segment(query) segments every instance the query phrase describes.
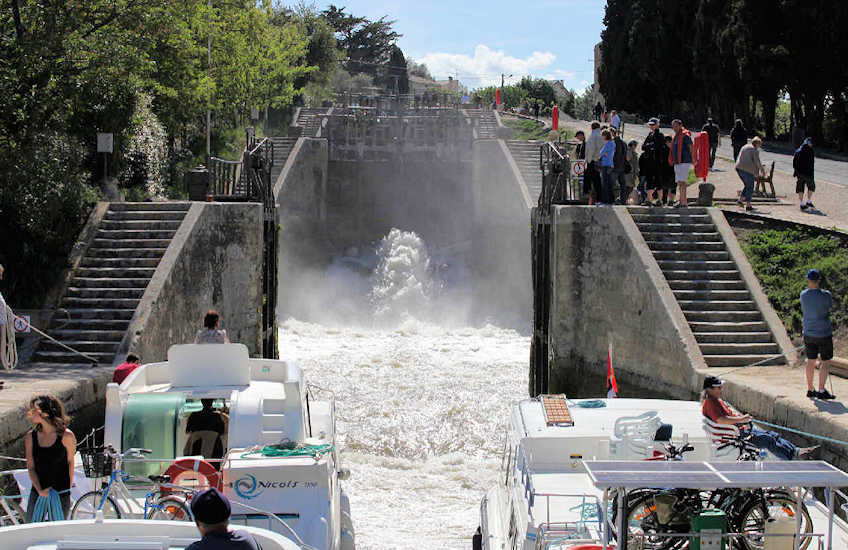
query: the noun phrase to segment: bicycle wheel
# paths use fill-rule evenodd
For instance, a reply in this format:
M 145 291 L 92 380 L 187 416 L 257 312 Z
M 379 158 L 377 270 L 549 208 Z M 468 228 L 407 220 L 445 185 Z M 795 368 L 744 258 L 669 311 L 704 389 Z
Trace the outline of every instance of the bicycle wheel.
M 659 535 L 676 532 L 659 523 L 656 513 L 656 507 L 654 501 L 655 491 L 645 491 L 629 495 L 625 510 L 625 521 L 628 533 L 626 544 L 630 544 L 632 540 L 642 538 L 643 544 L 634 543 L 639 547 L 649 550 L 669 550 L 681 548 L 688 543 L 688 539 L 676 537 L 665 537 Z M 613 503 L 612 518 L 612 535 L 617 539 L 617 497 Z
M 70 519 L 76 520 L 81 519 L 91 519 L 95 518 L 96 512 L 102 501 L 102 509 L 104 519 L 120 519 L 122 516 L 121 511 L 117 504 L 111 496 L 106 496 L 106 500 L 103 501 L 104 494 L 103 491 L 91 491 L 81 496 L 75 503 L 71 510 Z
M 176 521 L 192 521 L 193 519 L 189 510 L 184 500 L 180 498 L 172 496 L 167 496 L 158 499 L 148 511 L 145 519 Z
M 750 503 L 742 509 L 738 518 L 739 522 L 736 531 L 746 535 L 740 538 L 742 547 L 747 550 L 762 550 L 764 543 L 764 532 L 766 520 L 773 518 L 787 518 L 796 521 L 796 500 L 793 495 L 785 492 L 772 492 L 766 494 L 763 500 L 756 498 L 752 499 Z M 801 512 L 801 535 L 813 533 L 813 525 L 806 505 L 802 503 Z M 812 541 L 812 537 L 805 537 L 802 541 L 800 546 L 801 550 L 805 550 Z

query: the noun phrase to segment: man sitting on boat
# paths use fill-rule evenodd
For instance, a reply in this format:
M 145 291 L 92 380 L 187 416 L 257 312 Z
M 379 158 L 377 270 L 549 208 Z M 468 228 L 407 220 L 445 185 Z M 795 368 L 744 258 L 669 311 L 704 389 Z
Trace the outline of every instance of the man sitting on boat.
M 703 415 L 718 424 L 739 426 L 740 431 L 750 434 L 750 443 L 758 448 L 767 450 L 782 460 L 806 459 L 810 458 L 812 453 L 818 446 L 803 448 L 799 448 L 773 431 L 768 431 L 753 427 L 746 427 L 738 425 L 747 425 L 753 421 L 753 417 L 747 414 L 743 415 L 737 412 L 720 397 L 724 381 L 714 376 L 707 376 L 703 382 L 702 409 Z
M 202 409 L 191 414 L 187 420 L 186 431 L 189 436 L 184 449 L 184 455 L 201 455 L 206 458 L 217 459 L 222 458 L 224 453 L 222 437 L 226 432 L 226 426 L 223 414 L 214 409 L 214 399 L 201 398 Z
M 229 525 L 231 507 L 227 498 L 215 488 L 210 488 L 195 495 L 191 501 L 191 510 L 202 539 L 189 545 L 185 550 L 260 550 L 259 545 L 251 534 L 242 530 L 230 530 Z

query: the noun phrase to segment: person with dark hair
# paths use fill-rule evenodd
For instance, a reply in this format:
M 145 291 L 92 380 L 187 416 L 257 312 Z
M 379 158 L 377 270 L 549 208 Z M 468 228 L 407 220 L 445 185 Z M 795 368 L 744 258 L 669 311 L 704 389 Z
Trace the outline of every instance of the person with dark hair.
M 585 133 L 581 130 L 578 130 L 575 134 L 575 138 L 578 142 L 575 148 L 575 160 L 581 160 L 585 159 L 586 153 Z
M 601 101 L 598 101 L 595 106 L 593 110 L 594 120 L 599 121 L 600 121 L 604 111 L 604 109 L 600 102 Z
M 600 123 L 596 122 L 592 122 L 591 127 L 591 132 L 586 142 L 585 151 L 585 157 L 587 162 L 587 166 L 584 175 L 584 180 L 583 193 L 589 195 L 589 203 L 590 205 L 600 201 L 601 191 L 600 165 L 599 160 L 601 150 L 604 144 L 600 128 Z
M 694 149 L 694 143 L 689 132 L 683 125 L 681 119 L 676 119 L 672 121 L 672 126 L 674 133 L 670 158 L 674 168 L 674 178 L 678 189 L 679 197 L 679 201 L 673 206 L 683 208 L 688 207 L 687 190 L 687 182 L 690 171 L 693 169 L 695 156 Z
M 204 329 L 199 330 L 196 335 L 195 344 L 230 343 L 225 329 L 219 329 L 220 315 L 215 309 L 209 309 L 204 317 Z
M 717 149 L 720 145 L 720 131 L 718 125 L 714 123 L 713 118 L 707 117 L 707 123 L 702 127 L 702 131 L 708 134 L 710 149 L 710 161 L 709 165 L 711 170 L 713 167 Z
M 614 127 L 610 127 L 610 131 L 613 139 L 615 149 L 613 157 L 613 174 L 614 184 L 617 184 L 619 188 L 619 198 L 614 201 L 617 204 L 626 205 L 628 196 L 626 179 L 627 151 L 627 146 L 618 134 L 618 130 Z
M 222 458 L 224 454 L 223 443 L 221 438 L 226 432 L 226 425 L 223 415 L 214 408 L 214 400 L 210 398 L 201 398 L 202 409 L 189 415 L 186 426 L 186 433 L 190 435 L 184 450 L 185 455 L 201 455 L 207 458 L 217 459 Z
M 213 487 L 200 492 L 193 496 L 190 504 L 192 515 L 202 538 L 186 547 L 186 550 L 260 550 L 258 543 L 249 532 L 242 530 L 232 530 L 229 526 L 229 520 L 231 513 L 231 506 L 226 496 L 217 489 Z
M 641 157 L 643 164 L 640 165 L 640 173 L 645 179 L 645 187 L 647 191 L 653 190 L 653 199 L 657 201 L 657 206 L 661 205 L 657 194 L 658 190 L 663 189 L 663 167 L 667 165 L 667 153 L 664 154 L 665 148 L 665 141 L 664 136 L 659 128 L 659 119 L 655 118 L 651 118 L 648 122 L 649 132 L 642 144 L 642 151 L 643 153 Z M 650 198 L 646 192 L 646 199 L 650 202 Z
M 829 374 L 830 361 L 833 357 L 833 331 L 829 316 L 833 301 L 831 293 L 820 288 L 823 277 L 817 269 L 810 269 L 807 274 L 807 282 L 808 288 L 801 292 L 800 297 L 802 313 L 803 336 L 807 360 L 806 367 L 807 397 L 828 400 L 836 398 L 824 388 Z M 817 358 L 821 359 L 818 391 L 813 390 L 813 379 Z
M 668 159 L 673 141 L 672 136 L 664 136 L 664 143 L 662 153 L 665 159 L 661 166 L 662 194 L 662 200 L 661 204 L 668 206 L 672 205 L 675 201 L 676 186 L 674 166 L 668 163 Z
M 30 400 L 26 409 L 26 417 L 33 423 L 33 427 L 24 438 L 27 467 L 32 484 L 26 511 L 26 522 L 41 521 L 45 518 L 33 518 L 38 497 L 53 498 L 58 495 L 65 519 L 71 507 L 70 491 L 75 465 L 76 437 L 68 427 L 70 420 L 61 401 L 51 395 L 38 395 Z M 49 518 L 55 520 L 61 518 Z
M 629 197 L 630 191 L 635 188 L 639 189 L 640 203 L 644 198 L 644 187 L 640 185 L 639 172 L 639 155 L 637 151 L 638 143 L 634 140 L 630 140 L 627 145 L 627 165 L 625 170 L 626 178 L 626 184 L 628 188 L 628 193 L 623 203 L 626 204 L 627 197 Z
M 114 372 L 112 381 L 115 383 L 121 384 L 134 370 L 140 366 L 141 357 L 133 352 L 127 354 L 125 362 L 116 367 Z
M 733 160 L 736 161 L 743 146 L 747 144 L 747 137 L 748 139 L 747 131 L 744 127 L 741 119 L 736 119 L 735 123 L 730 135 L 733 152 Z
M 614 177 L 613 173 L 614 169 L 615 141 L 614 143 L 612 133 L 608 128 L 600 132 L 605 142 L 599 155 L 599 161 L 601 172 L 601 190 L 598 205 L 612 204 L 614 200 L 614 195 L 613 191 L 614 183 Z
M 782 460 L 809 459 L 818 446 L 803 448 L 799 448 L 775 432 L 745 426 L 753 422 L 753 417 L 747 414 L 743 415 L 734 410 L 721 397 L 724 381 L 715 376 L 707 376 L 703 383 L 702 406 L 702 414 L 716 424 L 739 426 L 740 431 L 750 434 L 750 442 L 758 448 L 767 450 Z
M 793 157 L 793 164 L 794 174 L 796 178 L 796 192 L 799 199 L 800 209 L 814 208 L 811 198 L 815 190 L 814 168 L 815 160 L 815 156 L 811 138 L 806 138 L 796 151 Z M 804 191 L 806 186 L 807 192 L 807 199 L 805 204 L 804 197 Z

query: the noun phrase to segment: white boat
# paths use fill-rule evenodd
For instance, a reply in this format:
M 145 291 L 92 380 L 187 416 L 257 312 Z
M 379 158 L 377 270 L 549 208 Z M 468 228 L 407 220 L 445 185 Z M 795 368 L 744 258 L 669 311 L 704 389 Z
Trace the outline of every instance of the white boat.
M 121 384 L 107 385 L 104 444 L 120 452 L 133 448 L 150 449 L 149 458 L 124 463 L 124 470 L 142 477 L 167 473 L 176 484 L 192 483 L 191 478 L 214 477 L 218 472 L 214 464 L 220 462 L 220 486 L 233 505 L 232 524 L 257 526 L 275 530 L 317 550 L 349 550 L 355 546 L 348 500 L 339 483 L 348 474 L 340 467 L 335 432 L 335 402 L 331 395 L 316 400 L 317 390 L 307 385 L 300 367 L 286 361 L 250 358 L 246 347 L 240 344 L 172 345 L 166 362 L 144 364 L 133 371 Z M 200 399 L 212 399 L 225 427 L 219 442 L 224 451 L 218 462 L 208 456 L 218 433 L 186 433 L 189 415 L 200 408 Z M 142 516 L 145 490 L 133 491 L 134 502 L 117 502 L 126 511 L 122 516 Z M 208 454 L 204 456 L 190 456 L 195 443 Z M 272 513 L 280 522 L 269 521 L 264 512 Z
M 180 550 L 200 539 L 196 526 L 190 522 L 121 519 L 117 520 L 79 520 L 24 524 L 0 528 L 0 545 L 5 550 Z M 299 550 L 300 546 L 278 533 L 255 527 L 238 527 L 251 533 L 263 550 Z
M 625 509 L 625 503 L 635 505 L 634 486 L 611 487 L 598 481 L 586 465 L 600 460 L 626 470 L 620 478 L 647 480 L 642 487 L 658 489 L 673 488 L 674 468 L 739 469 L 758 468 L 757 487 L 786 487 L 787 468 L 821 469 L 838 473 L 848 485 L 848 476 L 826 463 L 805 461 L 783 462 L 774 460 L 738 462 L 739 450 L 733 447 L 721 448 L 714 426 L 703 420 L 700 402 L 642 399 L 613 399 L 569 400 L 560 394 L 521 401 L 512 408 L 498 484 L 487 491 L 481 502 L 479 535 L 480 547 L 486 550 L 533 550 L 553 548 L 603 547 L 604 542 L 615 544 L 615 533 L 627 523 L 629 533 L 647 548 L 679 547 L 670 543 L 671 535 L 649 540 L 642 536 L 652 532 L 641 519 L 655 510 L 656 503 L 651 499 L 640 514 Z M 830 513 L 826 505 L 812 497 L 812 492 L 806 489 L 802 494 L 810 519 L 800 530 L 808 535 L 801 547 L 816 548 L 809 543 L 818 538 L 824 546 L 831 517 L 833 527 L 832 548 L 848 549 L 848 525 Z M 798 488 L 826 487 L 831 503 L 845 496 L 832 485 L 823 485 L 819 475 L 802 470 Z M 664 461 L 670 443 L 679 449 L 687 443 L 693 448 L 680 463 Z M 653 441 L 660 423 L 672 425 L 671 441 L 666 442 Z M 734 543 L 737 547 L 762 548 L 762 538 L 747 546 L 737 538 Z M 751 484 L 720 485 L 749 491 Z M 784 508 L 792 518 L 796 509 L 790 501 Z M 616 499 L 614 495 L 628 492 L 628 499 Z M 706 484 L 703 490 L 718 490 Z

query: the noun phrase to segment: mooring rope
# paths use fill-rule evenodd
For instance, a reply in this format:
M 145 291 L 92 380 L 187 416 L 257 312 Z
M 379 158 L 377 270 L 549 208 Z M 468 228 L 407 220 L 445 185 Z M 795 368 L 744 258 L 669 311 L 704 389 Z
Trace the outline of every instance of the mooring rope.
M 752 420 L 753 423 L 778 429 L 811 438 L 845 446 L 848 446 L 848 441 L 841 440 L 807 432 L 759 420 Z

